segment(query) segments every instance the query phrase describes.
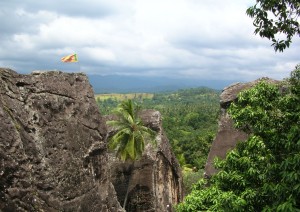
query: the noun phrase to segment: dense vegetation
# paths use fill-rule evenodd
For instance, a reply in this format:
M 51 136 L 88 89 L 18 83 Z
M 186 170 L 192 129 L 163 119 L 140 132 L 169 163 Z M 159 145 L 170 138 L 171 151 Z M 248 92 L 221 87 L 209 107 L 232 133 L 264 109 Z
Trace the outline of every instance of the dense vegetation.
M 139 102 L 139 103 L 143 109 L 154 109 L 161 112 L 163 119 L 163 127 L 170 141 L 172 147 L 177 157 L 182 165 L 193 167 L 197 169 L 203 169 L 208 154 L 209 148 L 217 129 L 217 119 L 219 108 L 219 92 L 212 89 L 204 88 L 195 88 L 191 89 L 185 89 L 170 93 L 162 93 L 154 94 L 152 98 L 144 98 L 140 95 L 136 95 L 135 101 Z M 96 99 L 102 114 L 110 114 L 117 106 L 123 98 L 121 94 L 119 99 L 116 95 L 114 98 L 106 98 L 102 100 L 99 98 Z
M 175 154 L 184 170 L 184 179 L 186 192 L 190 192 L 193 183 L 197 182 L 203 175 L 203 170 L 208 154 L 210 146 L 217 130 L 217 122 L 219 107 L 219 98 L 220 92 L 215 90 L 201 87 L 203 88 L 198 88 L 178 90 L 177 92 L 157 93 L 153 95 L 139 94 L 130 95 L 126 94 L 115 94 L 111 96 L 105 95 L 97 95 L 96 99 L 102 114 L 110 114 L 124 98 L 133 98 L 135 102 L 139 103 L 143 109 L 154 109 L 161 112 L 163 119 L 163 126 Z
M 188 164 L 197 169 L 201 169 L 204 167 L 208 153 L 210 145 L 213 139 L 217 129 L 217 116 L 219 109 L 219 93 L 214 90 L 206 88 L 196 88 L 192 89 L 180 90 L 177 92 L 166 94 L 156 94 L 152 100 L 144 100 L 144 108 L 152 108 L 161 112 L 163 119 L 163 127 L 166 132 L 175 153 L 180 161 L 181 165 Z
M 279 85 L 269 84 L 262 82 L 255 87 L 239 94 L 237 102 L 231 105 L 229 111 L 234 121 L 237 128 L 244 130 L 252 134 L 246 142 L 240 142 L 234 150 L 228 153 L 226 159 L 222 161 L 219 161 L 215 164 L 220 171 L 209 180 L 202 180 L 198 182 L 191 194 L 186 197 L 184 202 L 177 207 L 177 211 L 300 211 L 300 101 L 300 66 L 297 66 L 295 70 L 291 73 L 291 78 Z

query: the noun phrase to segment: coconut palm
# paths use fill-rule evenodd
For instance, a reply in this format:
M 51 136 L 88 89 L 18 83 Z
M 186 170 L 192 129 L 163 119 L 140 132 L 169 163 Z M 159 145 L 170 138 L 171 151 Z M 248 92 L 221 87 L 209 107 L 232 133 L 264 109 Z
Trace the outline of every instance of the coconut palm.
M 155 132 L 149 128 L 145 126 L 139 117 L 138 114 L 140 107 L 133 103 L 132 100 L 126 100 L 119 104 L 115 111 L 116 116 L 117 114 L 118 120 L 108 121 L 107 124 L 114 127 L 118 131 L 110 138 L 109 145 L 110 148 L 116 150 L 117 157 L 118 157 L 123 161 L 130 160 L 134 161 L 141 157 L 145 147 L 145 141 L 148 137 L 154 142 Z

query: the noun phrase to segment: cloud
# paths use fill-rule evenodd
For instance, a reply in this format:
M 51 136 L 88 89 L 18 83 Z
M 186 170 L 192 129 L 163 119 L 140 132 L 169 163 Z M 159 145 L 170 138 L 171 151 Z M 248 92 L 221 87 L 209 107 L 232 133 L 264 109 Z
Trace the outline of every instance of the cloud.
M 225 0 L 213 0 L 205 2 L 196 0 L 149 0 L 93 0 L 81 1 L 75 0 L 69 3 L 56 0 L 35 1 L 31 0 L 23 1 L 9 0 L 0 3 L 0 24 L 1 34 L 0 65 L 10 67 L 21 73 L 27 73 L 37 69 L 72 71 L 80 69 L 88 73 L 107 75 L 111 74 L 126 75 L 178 77 L 205 79 L 252 80 L 263 76 L 267 76 L 279 79 L 288 76 L 290 72 L 299 61 L 298 52 L 300 45 L 299 40 L 295 40 L 291 47 L 283 53 L 275 53 L 269 41 L 253 34 L 252 20 L 244 14 L 247 8 L 253 1 Z M 60 62 L 60 58 L 71 53 L 77 53 L 79 58 L 79 64 L 64 64 Z
M 9 8 L 13 10 L 23 10 L 33 14 L 42 11 L 47 11 L 58 14 L 63 14 L 67 16 L 76 17 L 80 16 L 85 17 L 97 18 L 98 17 L 105 17 L 120 11 L 117 6 L 119 3 L 119 6 L 126 6 L 122 1 L 114 0 L 107 1 L 103 0 L 89 0 L 85 1 L 81 0 L 73 0 L 70 2 L 63 2 L 59 0 L 47 0 L 43 1 L 27 0 L 25 1 L 11 0 L 0 4 L 1 8 Z

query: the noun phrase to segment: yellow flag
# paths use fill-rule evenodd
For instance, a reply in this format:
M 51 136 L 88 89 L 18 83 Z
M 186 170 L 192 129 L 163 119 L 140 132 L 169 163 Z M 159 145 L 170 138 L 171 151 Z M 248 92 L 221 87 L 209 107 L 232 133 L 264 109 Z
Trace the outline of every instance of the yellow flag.
M 77 55 L 75 54 L 71 54 L 73 55 L 69 55 L 62 58 L 61 59 L 62 62 L 78 62 Z

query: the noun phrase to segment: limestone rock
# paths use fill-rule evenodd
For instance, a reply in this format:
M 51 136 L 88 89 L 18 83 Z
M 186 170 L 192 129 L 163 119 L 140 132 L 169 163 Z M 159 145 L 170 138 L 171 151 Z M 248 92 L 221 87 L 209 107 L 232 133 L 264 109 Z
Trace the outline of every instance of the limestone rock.
M 0 203 L 0 211 L 123 211 L 117 199 L 113 186 L 109 180 L 107 161 L 106 130 L 94 99 L 94 94 L 86 75 L 81 73 L 69 74 L 56 71 L 48 72 L 35 72 L 29 75 L 21 75 L 9 69 L 0 69 Z
M 231 103 L 237 100 L 238 94 L 242 91 L 250 88 L 254 86 L 261 81 L 265 81 L 269 83 L 279 83 L 279 81 L 264 77 L 254 81 L 246 83 L 239 83 L 233 84 L 225 88 L 222 92 L 220 96 L 220 103 L 221 111 L 219 121 L 218 131 L 215 139 L 212 144 L 208 157 L 207 162 L 205 168 L 205 176 L 209 177 L 214 174 L 217 170 L 214 168 L 213 163 L 215 157 L 224 159 L 228 151 L 234 148 L 239 141 L 244 141 L 249 137 L 245 132 L 238 130 L 233 127 L 233 122 L 228 113 L 227 114 L 227 110 Z
M 157 132 L 156 140 L 157 142 L 156 146 L 150 143 L 146 145 L 142 158 L 134 162 L 121 162 L 112 156 L 110 160 L 111 162 L 111 177 L 120 203 L 123 204 L 127 193 L 128 193 L 126 208 L 126 210 L 131 212 L 140 211 L 159 212 L 168 211 L 167 207 L 171 208 L 174 205 L 182 201 L 183 196 L 182 187 L 182 180 L 181 171 L 177 159 L 172 151 L 168 140 L 162 128 L 161 115 L 158 111 L 152 110 L 145 110 L 140 113 L 140 116 L 144 124 Z M 112 128 L 108 127 L 109 136 L 113 135 L 114 131 Z M 114 119 L 114 116 L 109 116 L 105 119 L 110 120 Z

